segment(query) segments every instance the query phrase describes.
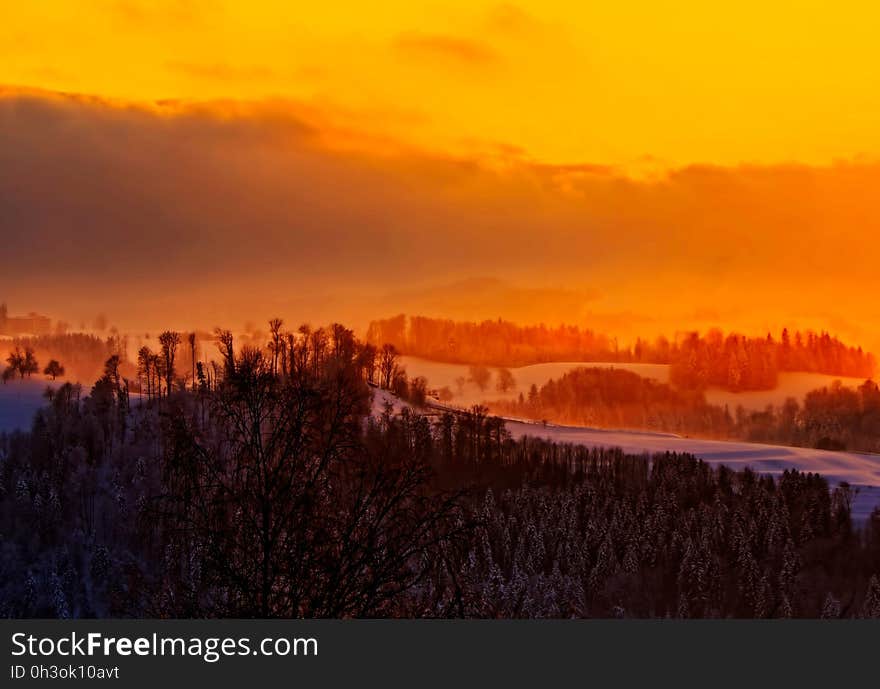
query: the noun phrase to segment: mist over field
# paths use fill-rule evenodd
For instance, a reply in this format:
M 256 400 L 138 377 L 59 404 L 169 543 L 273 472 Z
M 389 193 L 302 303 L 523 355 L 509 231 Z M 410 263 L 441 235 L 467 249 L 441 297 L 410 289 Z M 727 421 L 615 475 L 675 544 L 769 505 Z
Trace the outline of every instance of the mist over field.
M 871 199 L 880 194 L 880 168 L 868 163 L 723 167 L 701 165 L 669 170 L 651 179 L 632 179 L 610 167 L 567 166 L 445 155 L 332 127 L 310 109 L 290 102 L 175 102 L 146 105 L 9 88 L 0 94 L 0 196 L 6 251 L 16 259 L 5 264 L 2 284 L 5 300 L 77 323 L 103 311 L 119 328 L 200 327 L 262 321 L 274 315 L 315 322 L 338 319 L 362 329 L 371 318 L 403 311 L 461 318 L 510 318 L 521 322 L 582 323 L 629 338 L 719 325 L 757 334 L 783 326 L 829 330 L 876 349 L 878 275 L 864 240 L 880 231 L 880 214 Z

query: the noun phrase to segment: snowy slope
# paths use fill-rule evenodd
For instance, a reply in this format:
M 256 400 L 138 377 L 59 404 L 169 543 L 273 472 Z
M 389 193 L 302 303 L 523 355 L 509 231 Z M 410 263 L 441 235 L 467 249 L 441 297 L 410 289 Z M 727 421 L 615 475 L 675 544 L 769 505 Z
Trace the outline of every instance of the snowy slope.
M 497 368 L 489 367 L 492 377 L 486 390 L 482 391 L 473 383 L 465 382 L 463 386 L 459 386 L 458 379 L 462 378 L 466 381 L 469 377 L 469 365 L 455 364 L 432 361 L 415 357 L 403 356 L 400 360 L 409 377 L 424 376 L 428 381 L 430 388 L 449 387 L 455 396 L 454 401 L 456 405 L 469 406 L 489 400 L 514 399 L 520 392 L 527 394 L 532 384 L 540 387 L 552 379 L 558 378 L 574 368 L 595 366 L 606 368 L 615 367 L 632 371 L 643 377 L 656 379 L 661 382 L 668 382 L 668 366 L 660 364 L 617 364 L 586 362 L 560 362 L 546 363 L 510 368 L 516 384 L 515 389 L 502 393 L 496 390 Z
M 49 383 L 45 380 L 38 378 L 11 381 L 5 384 L 0 383 L 0 432 L 18 430 L 29 430 L 35 414 L 47 402 L 43 395 Z
M 469 365 L 442 363 L 414 357 L 404 356 L 401 361 L 410 377 L 423 376 L 427 379 L 431 388 L 449 387 L 455 396 L 454 401 L 457 405 L 468 406 L 490 400 L 513 399 L 520 393 L 527 394 L 531 385 L 535 384 L 539 388 L 550 380 L 559 378 L 570 370 L 581 367 L 619 368 L 665 383 L 669 381 L 669 366 L 664 364 L 583 362 L 562 362 L 546 363 L 510 368 L 516 382 L 516 388 L 504 394 L 496 390 L 496 369 L 491 367 L 492 378 L 487 389 L 483 392 L 473 383 L 466 382 L 460 387 L 457 379 L 469 377 Z M 865 381 L 860 378 L 849 378 L 813 373 L 780 373 L 778 386 L 772 390 L 734 393 L 718 388 L 709 388 L 705 394 L 709 404 L 730 405 L 731 411 L 740 405 L 748 409 L 763 410 L 768 404 L 779 406 L 790 396 L 802 402 L 807 392 L 829 385 L 835 380 L 840 380 L 844 386 L 855 388 Z
M 575 427 L 547 425 L 509 420 L 505 424 L 514 438 L 531 436 L 591 447 L 620 447 L 624 452 L 635 454 L 664 452 L 668 451 L 692 454 L 715 466 L 723 464 L 736 471 L 747 467 L 764 474 L 779 475 L 786 469 L 820 473 L 833 485 L 846 481 L 859 489 L 854 505 L 854 516 L 859 521 L 864 520 L 875 506 L 880 505 L 880 455 L 845 452 L 835 452 L 805 448 L 741 442 L 704 440 L 657 433 L 644 433 L 633 431 L 612 431 Z
M 880 455 L 849 452 L 836 452 L 804 448 L 732 441 L 719 441 L 690 438 L 664 433 L 569 427 L 506 418 L 506 427 L 514 439 L 525 436 L 540 437 L 557 442 L 577 444 L 589 447 L 618 447 L 628 454 L 660 453 L 668 451 L 691 454 L 714 466 L 725 465 L 734 470 L 739 470 L 749 467 L 759 473 L 776 476 L 788 469 L 819 473 L 825 477 L 831 485 L 847 482 L 857 489 L 853 507 L 855 521 L 864 521 L 875 507 L 880 506 Z M 374 394 L 373 413 L 378 413 L 386 401 L 391 403 L 397 412 L 406 404 L 386 391 L 375 389 Z M 443 405 L 431 404 L 441 410 Z

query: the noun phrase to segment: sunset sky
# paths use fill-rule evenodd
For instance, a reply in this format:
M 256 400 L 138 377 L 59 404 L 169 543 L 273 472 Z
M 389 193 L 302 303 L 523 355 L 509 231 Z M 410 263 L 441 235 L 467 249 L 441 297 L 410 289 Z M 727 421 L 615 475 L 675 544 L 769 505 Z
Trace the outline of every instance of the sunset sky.
M 5 4 L 0 29 L 0 82 L 138 101 L 162 99 L 295 99 L 328 109 L 354 125 L 445 151 L 517 150 L 535 161 L 639 166 L 658 158 L 663 164 L 808 162 L 824 164 L 837 159 L 880 154 L 880 76 L 876 46 L 880 6 L 864 0 L 773 2 L 746 0 L 724 6 L 700 0 L 593 2 L 523 0 L 512 5 L 474 0 L 385 0 L 375 3 L 206 0 L 40 0 Z
M 278 310 L 288 317 L 362 319 L 401 309 L 459 316 L 578 322 L 630 332 L 719 325 L 755 331 L 784 324 L 822 327 L 872 345 L 880 343 L 876 238 L 880 233 L 880 63 L 875 46 L 880 4 L 865 2 L 695 2 L 573 2 L 521 0 L 512 5 L 458 0 L 312 3 L 215 0 L 39 0 L 3 4 L 0 23 L 0 233 L 18 258 L 0 273 L 0 295 L 14 311 L 36 309 L 76 321 L 102 310 L 123 326 L 171 320 L 263 319 Z

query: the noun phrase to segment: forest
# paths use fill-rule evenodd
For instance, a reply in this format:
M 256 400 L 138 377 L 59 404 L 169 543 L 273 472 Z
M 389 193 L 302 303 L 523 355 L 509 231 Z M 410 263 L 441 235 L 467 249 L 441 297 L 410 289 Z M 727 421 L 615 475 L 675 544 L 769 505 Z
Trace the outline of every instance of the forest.
M 777 340 L 768 333 L 766 337 L 752 337 L 713 329 L 704 334 L 688 333 L 673 340 L 661 336 L 653 341 L 638 339 L 631 345 L 623 345 L 617 338 L 575 326 L 523 326 L 499 319 L 478 322 L 401 315 L 371 322 L 366 335 L 367 341 L 376 345 L 391 343 L 403 354 L 444 362 L 510 367 L 549 362 L 626 362 L 670 364 L 670 382 L 683 389 L 700 390 L 712 385 L 734 391 L 774 389 L 778 373 L 787 371 L 812 372 L 851 377 L 870 378 L 875 374 L 875 357 L 858 347 L 849 346 L 827 333 L 793 332 L 783 329 Z
M 849 450 L 880 452 L 880 387 L 870 379 L 855 389 L 844 386 L 838 381 L 808 393 L 802 402 L 790 397 L 781 406 L 768 406 L 765 410 L 751 411 L 740 406 L 732 411 L 726 406 L 708 404 L 701 392 L 684 390 L 648 379 L 626 370 L 583 366 L 519 395 L 517 399 L 490 402 L 489 407 L 498 414 L 571 425 L 611 428 L 653 430 L 717 439 L 737 439 L 831 450 Z
M 56 372 L 55 376 L 64 375 L 73 380 L 93 380 L 100 377 L 105 361 L 115 354 L 125 361 L 128 344 L 127 337 L 113 331 L 105 339 L 92 334 L 80 333 L 62 333 L 25 337 L 17 337 L 3 343 L 9 350 L 3 357 L 7 366 L 3 369 L 2 381 L 7 382 L 16 377 L 22 377 L 40 373 L 52 360 L 63 366 L 64 373 Z M 25 357 L 23 361 L 18 357 Z
M 720 438 L 728 437 L 732 431 L 733 424 L 730 414 L 724 408 L 708 404 L 703 394 L 697 391 L 681 391 L 669 385 L 645 378 L 627 370 L 596 367 L 575 368 L 558 379 L 552 379 L 539 388 L 533 385 L 527 393 L 520 393 L 516 400 L 490 402 L 489 407 L 498 414 L 564 424 L 590 427 L 644 429 Z
M 634 456 L 528 438 L 512 440 L 500 419 L 479 406 L 460 412 L 370 402 L 378 388 L 395 388 L 418 400 L 422 383 L 407 380 L 393 346 L 361 342 L 344 326 L 289 331 L 276 319 L 263 345 L 238 345 L 229 331 L 216 331 L 217 359 L 201 358 L 180 371 L 185 338 L 173 331 L 162 332 L 159 352 L 144 352 L 137 369 L 141 393 L 133 394 L 121 370 L 126 363 L 113 353 L 90 391 L 67 382 L 50 392 L 30 431 L 0 434 L 0 615 L 7 617 L 822 617 L 880 617 L 880 510 L 858 528 L 851 519 L 852 490 L 846 485 L 832 487 L 819 475 L 788 471 L 778 479 L 717 468 L 685 455 Z M 670 393 L 631 380 L 633 393 L 661 404 L 676 404 Z

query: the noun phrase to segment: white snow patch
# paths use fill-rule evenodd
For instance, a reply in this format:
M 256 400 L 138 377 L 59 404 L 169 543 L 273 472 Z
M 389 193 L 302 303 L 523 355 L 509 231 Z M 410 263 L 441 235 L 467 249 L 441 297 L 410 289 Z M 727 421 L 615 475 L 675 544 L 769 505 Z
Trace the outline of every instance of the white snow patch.
M 852 510 L 855 521 L 864 521 L 873 509 L 880 504 L 880 455 L 864 453 L 827 451 L 815 449 L 733 441 L 704 440 L 665 434 L 630 431 L 614 431 L 507 420 L 506 427 L 514 438 L 528 436 L 545 438 L 556 442 L 569 443 L 591 447 L 618 447 L 628 454 L 675 452 L 691 454 L 714 466 L 724 465 L 734 470 L 741 470 L 748 467 L 759 473 L 777 476 L 787 469 L 818 473 L 824 476 L 832 486 L 846 481 L 858 490 Z
M 59 386 L 62 381 L 51 382 L 38 378 L 28 378 L 30 379 L 8 381 L 6 384 L 0 383 L 0 432 L 9 432 L 17 430 L 29 430 L 36 412 L 48 403 L 44 395 L 46 388 Z
M 612 430 L 554 425 L 505 417 L 506 428 L 515 440 L 526 436 L 543 438 L 554 442 L 575 444 L 587 447 L 620 448 L 624 453 L 638 455 L 671 452 L 692 454 L 713 466 L 724 465 L 739 472 L 747 467 L 761 474 L 779 476 L 787 469 L 822 474 L 832 487 L 847 481 L 856 491 L 853 506 L 853 520 L 864 523 L 875 507 L 880 506 L 880 454 L 828 451 L 809 448 L 732 441 L 706 440 L 650 431 Z M 391 403 L 396 414 L 408 404 L 387 391 L 374 388 L 373 415 L 380 414 L 386 401 Z M 431 402 L 431 407 L 436 411 L 461 411 L 461 407 Z
M 465 382 L 463 386 L 459 386 L 459 379 L 468 379 L 470 366 L 463 364 L 454 364 L 432 361 L 415 357 L 403 356 L 400 361 L 405 367 L 409 377 L 423 376 L 428 380 L 429 388 L 436 389 L 447 387 L 453 392 L 455 404 L 467 406 L 488 401 L 505 399 L 512 400 L 520 394 L 527 395 L 532 383 L 539 388 L 550 380 L 559 378 L 573 369 L 584 367 L 615 368 L 631 371 L 643 377 L 665 383 L 669 382 L 669 366 L 664 364 L 589 362 L 563 362 L 545 363 L 509 368 L 516 382 L 516 387 L 504 394 L 496 389 L 497 367 L 489 367 L 492 377 L 486 390 L 482 391 L 473 382 Z M 827 386 L 839 379 L 844 386 L 855 388 L 862 384 L 865 379 L 844 377 L 813 373 L 779 373 L 779 383 L 775 389 L 766 391 L 732 392 L 718 388 L 710 388 L 705 393 L 707 403 L 719 405 L 728 405 L 732 413 L 739 404 L 747 409 L 762 410 L 768 405 L 781 406 L 788 397 L 794 397 L 801 404 L 807 392 Z

